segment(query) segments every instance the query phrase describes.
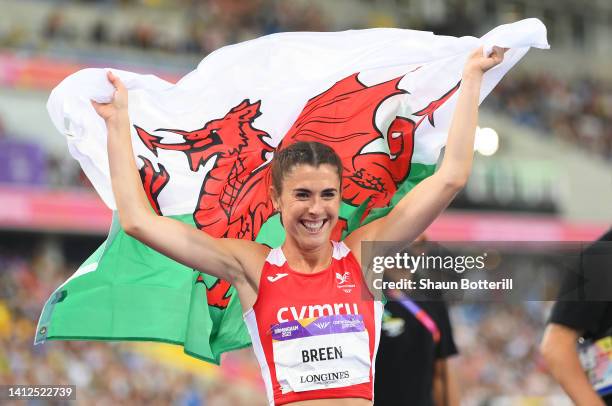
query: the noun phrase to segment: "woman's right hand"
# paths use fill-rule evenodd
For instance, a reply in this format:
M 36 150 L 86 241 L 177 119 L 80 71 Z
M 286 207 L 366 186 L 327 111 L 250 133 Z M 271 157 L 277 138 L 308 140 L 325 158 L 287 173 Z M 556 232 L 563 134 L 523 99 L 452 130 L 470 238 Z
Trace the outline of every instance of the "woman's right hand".
M 107 80 L 112 84 L 115 90 L 112 100 L 108 103 L 101 103 L 91 100 L 91 102 L 98 115 L 99 115 L 104 119 L 107 124 L 116 123 L 121 118 L 127 117 L 128 109 L 128 92 L 126 88 L 119 78 L 110 71 L 107 71 Z

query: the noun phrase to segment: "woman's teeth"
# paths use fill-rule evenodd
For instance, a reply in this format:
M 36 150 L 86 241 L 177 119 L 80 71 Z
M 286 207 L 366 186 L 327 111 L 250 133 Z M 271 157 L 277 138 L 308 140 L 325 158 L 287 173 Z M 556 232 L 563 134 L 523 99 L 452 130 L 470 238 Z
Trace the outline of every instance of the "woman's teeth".
M 302 223 L 307 230 L 307 231 L 315 233 L 321 230 L 322 227 L 325 221 L 326 220 L 312 221 L 306 221 L 304 220 L 300 223 Z

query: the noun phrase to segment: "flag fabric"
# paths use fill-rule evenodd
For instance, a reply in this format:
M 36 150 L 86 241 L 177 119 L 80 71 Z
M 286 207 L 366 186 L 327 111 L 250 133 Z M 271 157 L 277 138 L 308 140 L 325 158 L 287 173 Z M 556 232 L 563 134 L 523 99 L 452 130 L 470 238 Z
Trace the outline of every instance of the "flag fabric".
M 217 237 L 248 238 L 274 247 L 281 245 L 285 234 L 268 197 L 270 161 L 275 151 L 302 139 L 328 143 L 341 157 L 344 167 L 340 220 L 332 235 L 337 240 L 361 225 L 383 215 L 419 181 L 432 174 L 447 135 L 466 57 L 482 44 L 487 52 L 495 45 L 510 48 L 503 63 L 484 74 L 481 101 L 531 47 L 548 48 L 545 26 L 538 20 L 530 19 L 498 27 L 481 38 L 437 36 L 431 33 L 399 29 L 375 29 L 328 33 L 280 33 L 222 48 L 209 55 L 191 72 L 174 85 L 153 76 L 114 70 L 128 88 L 133 148 L 144 188 L 154 211 L 169 216 Z M 185 353 L 219 364 L 220 353 L 250 345 L 236 291 L 226 282 L 178 264 L 123 233 L 115 214 L 108 238 L 48 300 L 40 317 L 35 344 L 49 339 L 140 340 L 168 342 L 184 346 Z M 115 210 L 108 166 L 105 125 L 88 101 L 109 102 L 114 92 L 102 69 L 85 69 L 66 78 L 51 94 L 47 108 L 56 127 L 64 135 L 70 151 L 108 207 Z

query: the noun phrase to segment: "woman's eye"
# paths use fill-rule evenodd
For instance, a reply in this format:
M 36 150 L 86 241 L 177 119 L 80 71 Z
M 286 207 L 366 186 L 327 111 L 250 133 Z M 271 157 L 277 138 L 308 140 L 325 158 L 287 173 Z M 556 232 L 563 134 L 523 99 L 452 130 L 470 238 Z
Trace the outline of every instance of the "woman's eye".
M 308 198 L 308 195 L 309 194 L 301 192 L 303 193 L 298 193 L 296 194 L 296 198 L 300 199 L 304 199 Z
M 323 193 L 322 197 L 325 198 L 329 199 L 333 199 L 336 195 L 336 193 L 334 192 L 325 192 L 327 193 Z

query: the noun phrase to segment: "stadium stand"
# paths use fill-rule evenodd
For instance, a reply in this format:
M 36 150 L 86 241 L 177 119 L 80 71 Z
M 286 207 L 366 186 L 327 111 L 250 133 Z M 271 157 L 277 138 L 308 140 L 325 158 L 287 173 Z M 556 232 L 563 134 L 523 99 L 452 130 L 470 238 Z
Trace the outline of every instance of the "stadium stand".
M 231 405 L 242 404 L 265 405 L 265 398 L 260 387 L 258 368 L 249 351 L 234 352 L 225 358 L 222 370 L 196 361 L 191 361 L 173 346 L 158 344 L 142 345 L 93 342 L 50 342 L 42 346 L 32 347 L 32 339 L 40 309 L 51 292 L 64 281 L 76 266 L 68 261 L 61 249 L 51 238 L 41 238 L 30 235 L 9 235 L 2 233 L 0 249 L 0 381 L 4 384 L 42 384 L 49 383 L 77 385 L 77 398 L 80 404 L 96 404 L 105 405 L 120 404 Z M 100 239 L 93 239 L 78 249 L 90 250 L 93 242 Z

